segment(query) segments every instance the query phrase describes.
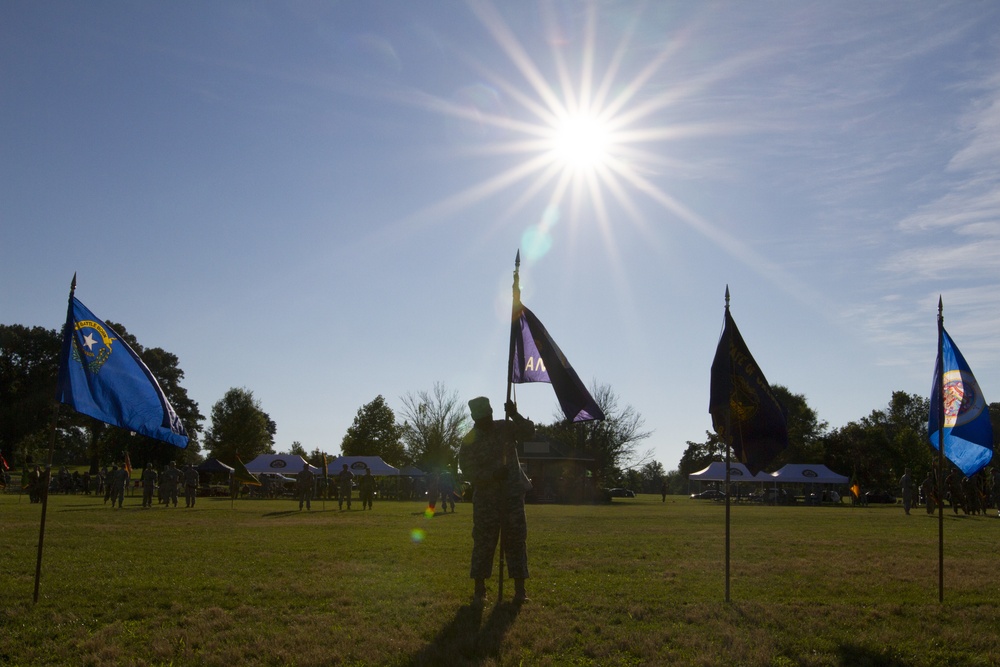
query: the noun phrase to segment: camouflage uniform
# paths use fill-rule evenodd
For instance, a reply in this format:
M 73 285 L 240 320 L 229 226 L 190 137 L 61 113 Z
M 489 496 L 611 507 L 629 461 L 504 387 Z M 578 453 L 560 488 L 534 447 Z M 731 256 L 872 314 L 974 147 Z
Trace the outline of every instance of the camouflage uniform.
M 168 506 L 176 507 L 178 502 L 178 485 L 182 480 L 182 473 L 176 468 L 174 463 L 172 462 L 161 475 L 161 486 L 164 496 L 164 503 Z
M 150 462 L 143 471 L 140 478 L 143 486 L 143 500 L 142 504 L 143 508 L 151 508 L 152 504 L 152 499 L 155 488 L 157 478 L 157 474 L 153 468 Z
M 465 437 L 459 453 L 460 466 L 463 473 L 473 484 L 473 546 L 470 571 L 470 577 L 477 580 L 488 579 L 492 573 L 493 561 L 498 539 L 503 535 L 503 547 L 509 576 L 515 580 L 528 578 L 526 543 L 527 529 L 524 502 L 527 479 L 520 467 L 515 442 L 530 437 L 534 432 L 534 424 L 516 414 L 513 421 L 495 420 L 480 420 Z
M 308 465 L 304 465 L 303 469 L 296 475 L 296 483 L 299 500 L 299 510 L 302 510 L 304 504 L 307 510 L 311 510 L 311 500 L 313 495 L 314 481 L 314 475 Z
M 347 464 L 343 464 L 342 470 L 338 475 L 338 503 L 339 509 L 343 509 L 343 505 L 346 499 L 348 511 L 351 507 L 352 483 L 355 475 L 349 470 Z
M 197 471 L 192 464 L 188 464 L 183 474 L 185 498 L 186 507 L 194 508 L 196 500 L 199 481 L 199 476 Z
M 129 480 L 129 471 L 123 466 L 112 473 L 110 484 L 110 496 L 112 507 L 114 507 L 116 500 L 121 509 L 125 490 Z
M 451 511 L 455 512 L 454 491 L 454 484 L 450 473 L 445 471 L 440 474 L 439 483 L 440 493 L 443 511 L 447 513 L 450 504 Z
M 375 489 L 375 481 L 371 474 L 370 470 L 366 470 L 366 474 L 360 477 L 359 484 L 359 495 L 362 502 L 362 509 L 372 509 L 373 498 Z

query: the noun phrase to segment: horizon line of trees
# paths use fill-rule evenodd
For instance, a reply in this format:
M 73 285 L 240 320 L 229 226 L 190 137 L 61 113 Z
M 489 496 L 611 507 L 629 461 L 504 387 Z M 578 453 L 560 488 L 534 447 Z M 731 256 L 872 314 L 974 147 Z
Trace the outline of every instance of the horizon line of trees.
M 91 469 L 122 462 L 127 451 L 134 469 L 150 463 L 160 467 L 168 462 L 195 463 L 208 456 L 231 463 L 273 453 L 277 426 L 249 388 L 230 388 L 211 410 L 211 426 L 203 430 L 204 417 L 183 386 L 184 373 L 175 355 L 161 348 L 145 348 L 120 323 L 107 322 L 138 354 L 154 374 L 188 431 L 190 442 L 185 450 L 104 424 L 69 409 L 59 409 L 55 432 L 58 464 L 89 464 Z M 788 463 L 822 463 L 869 489 L 894 489 L 903 470 L 909 467 L 914 478 L 921 479 L 932 468 L 936 454 L 925 437 L 929 398 L 895 390 L 887 406 L 832 430 L 808 404 L 806 397 L 774 384 L 773 391 L 786 412 L 790 446 L 772 462 L 771 470 Z M 689 474 L 725 458 L 725 447 L 714 432 L 707 430 L 704 442 L 688 441 L 676 468 L 669 471 L 640 445 L 651 436 L 640 413 L 622 402 L 610 386 L 592 382 L 591 393 L 608 418 L 604 421 L 569 425 L 555 413 L 550 424 L 536 423 L 538 435 L 587 460 L 588 473 L 603 487 L 624 486 L 640 492 L 659 493 L 665 482 L 669 493 L 686 493 Z M 377 455 L 391 465 L 457 472 L 457 451 L 471 423 L 465 401 L 439 381 L 432 388 L 401 396 L 400 420 L 381 394 L 360 407 L 340 443 L 342 455 Z M 61 337 L 57 330 L 19 325 L 0 325 L 0 452 L 12 467 L 47 461 Z M 309 454 L 300 442 L 292 442 L 288 453 L 299 454 L 318 467 L 332 454 L 315 447 Z M 994 449 L 1000 442 L 1000 402 L 988 406 L 994 428 Z
M 189 433 L 189 444 L 186 450 L 111 426 L 59 406 L 53 465 L 89 465 L 92 473 L 104 466 L 123 463 L 127 453 L 134 469 L 151 463 L 158 468 L 170 462 L 196 463 L 209 456 L 231 464 L 238 458 L 245 463 L 262 454 L 273 454 L 277 426 L 248 387 L 230 389 L 212 406 L 209 428 L 201 426 L 205 418 L 182 384 L 184 376 L 177 356 L 160 348 L 144 348 L 122 324 L 106 322 L 136 352 L 153 373 Z M 401 398 L 400 421 L 381 394 L 360 408 L 340 443 L 342 455 L 374 455 L 397 467 L 408 466 L 458 473 L 457 456 L 462 439 L 472 425 L 466 403 L 439 381 L 431 389 L 408 393 Z M 62 336 L 58 330 L 19 325 L 0 325 L 0 452 L 15 469 L 47 462 Z M 603 422 L 580 425 L 565 424 L 557 415 L 550 424 L 537 424 L 538 433 L 589 459 L 589 473 L 606 485 L 617 483 L 627 469 L 650 462 L 653 451 L 639 452 L 639 445 L 650 435 L 641 416 L 629 405 L 622 405 L 612 387 L 594 382 L 591 391 L 608 418 Z M 299 454 L 318 467 L 329 454 L 317 448 L 307 454 L 304 445 L 293 441 L 288 453 Z

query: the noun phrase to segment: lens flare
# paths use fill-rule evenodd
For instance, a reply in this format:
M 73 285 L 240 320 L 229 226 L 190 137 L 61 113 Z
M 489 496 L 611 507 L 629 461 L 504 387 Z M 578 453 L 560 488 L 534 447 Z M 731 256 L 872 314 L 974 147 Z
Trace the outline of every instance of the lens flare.
M 425 532 L 421 529 L 415 528 L 410 531 L 410 538 L 413 543 L 416 544 L 422 543 L 425 538 Z

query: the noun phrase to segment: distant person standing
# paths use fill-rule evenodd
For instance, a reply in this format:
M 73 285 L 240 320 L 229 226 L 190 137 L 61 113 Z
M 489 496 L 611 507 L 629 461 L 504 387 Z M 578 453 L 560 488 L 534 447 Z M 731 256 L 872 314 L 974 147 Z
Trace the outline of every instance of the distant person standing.
M 374 478 L 371 474 L 370 468 L 366 468 L 365 475 L 361 476 L 359 480 L 359 494 L 362 504 L 362 509 L 372 509 L 374 493 L 375 493 L 375 482 Z
M 491 576 L 495 551 L 501 535 L 508 573 L 515 583 L 515 604 L 526 602 L 525 580 L 528 576 L 526 544 L 527 528 L 524 499 L 530 483 L 520 467 L 515 442 L 522 441 L 534 434 L 534 424 L 517 413 L 516 406 L 511 402 L 506 402 L 505 411 L 511 421 L 493 420 L 493 412 L 487 397 L 478 397 L 468 401 L 475 427 L 464 437 L 459 453 L 461 470 L 473 483 L 473 544 L 469 576 L 475 580 L 473 603 L 482 604 L 486 597 L 485 580 Z
M 183 480 L 183 476 L 180 470 L 177 469 L 174 461 L 171 461 L 167 468 L 162 474 L 160 480 L 164 498 L 163 502 L 168 506 L 177 507 L 178 501 L 178 486 Z
M 185 469 L 183 474 L 185 498 L 185 507 L 192 508 L 195 506 L 199 481 L 199 475 L 193 464 L 188 464 Z
M 111 475 L 110 490 L 110 496 L 112 508 L 114 508 L 117 500 L 118 508 L 122 508 L 125 490 L 129 481 L 129 473 L 123 464 L 121 468 L 115 466 Z
M 936 492 L 932 473 L 929 472 L 921 485 L 921 492 L 925 501 L 927 514 L 934 514 L 936 510 L 937 499 L 936 498 Z
M 140 478 L 143 488 L 143 495 L 142 508 L 151 508 L 152 504 L 153 494 L 156 486 L 157 474 L 151 463 L 147 463 L 142 473 Z
M 667 495 L 668 489 L 666 478 L 661 481 L 661 502 L 664 503 Z
M 451 474 L 446 470 L 440 474 L 439 481 L 439 485 L 443 512 L 448 513 L 449 504 L 453 514 L 455 510 L 454 493 L 454 483 Z
M 433 472 L 428 479 L 427 493 L 428 509 L 432 515 L 435 511 L 438 498 L 440 491 L 440 478 L 439 473 Z
M 342 467 L 341 471 L 338 475 L 338 505 L 341 511 L 346 500 L 347 510 L 351 510 L 351 498 L 354 475 L 349 469 L 346 463 Z
M 912 481 L 909 468 L 905 468 L 904 473 L 900 480 L 901 491 L 903 508 L 906 515 L 909 515 L 912 501 Z
M 315 477 L 308 463 L 304 463 L 302 470 L 297 474 L 296 479 L 297 494 L 299 499 L 299 509 L 301 512 L 304 504 L 308 511 L 311 511 L 311 501 L 313 494 Z
M 992 496 L 994 508 L 998 510 L 998 518 L 1000 518 L 1000 468 L 994 466 L 991 473 L 992 487 Z

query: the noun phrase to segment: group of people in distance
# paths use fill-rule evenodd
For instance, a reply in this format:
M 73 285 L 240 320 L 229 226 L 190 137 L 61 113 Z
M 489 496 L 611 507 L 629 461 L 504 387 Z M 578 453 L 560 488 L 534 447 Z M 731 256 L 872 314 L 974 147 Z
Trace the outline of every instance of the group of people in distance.
M 308 463 L 304 463 L 302 470 L 296 476 L 296 492 L 299 503 L 299 510 L 305 509 L 310 510 L 316 483 L 316 478 Z M 343 464 L 342 469 L 338 474 L 336 478 L 338 493 L 338 509 L 342 510 L 346 501 L 347 510 L 351 510 L 352 500 L 353 484 L 356 477 L 347 464 Z M 358 480 L 359 496 L 363 509 L 373 510 L 373 501 L 375 493 L 375 481 L 370 469 L 366 468 L 365 474 L 360 476 Z
M 977 473 L 971 476 L 965 476 L 953 468 L 945 478 L 943 501 L 947 501 L 955 515 L 961 510 L 965 515 L 985 515 L 990 507 L 996 508 L 1000 517 L 1000 468 L 994 466 L 989 473 Z M 934 471 L 928 473 L 919 487 L 919 503 L 925 505 L 928 514 L 935 514 L 939 501 L 935 481 Z M 909 515 L 915 496 L 915 487 L 908 467 L 900 480 L 901 493 L 904 512 Z
M 525 494 L 531 490 L 531 484 L 520 465 L 516 445 L 534 434 L 534 424 L 520 415 L 511 401 L 505 404 L 506 420 L 495 420 L 488 398 L 478 397 L 468 401 L 474 425 L 464 438 L 459 451 L 459 465 L 473 489 L 473 519 L 470 576 L 474 580 L 473 603 L 480 605 L 487 599 L 486 582 L 492 575 L 494 558 L 499 542 L 506 560 L 507 575 L 515 582 L 514 603 L 526 602 L 525 581 L 528 577 L 526 538 Z M 187 508 L 195 507 L 199 483 L 199 473 L 191 463 L 180 469 L 172 462 L 159 473 L 148 462 L 140 475 L 143 508 L 152 508 L 154 496 L 158 490 L 158 503 L 177 508 L 179 495 L 182 490 Z M 109 471 L 105 468 L 96 475 L 95 485 L 88 479 L 86 493 L 104 494 L 104 500 L 121 509 L 131 478 L 131 472 L 125 464 L 115 464 Z M 455 485 L 450 473 L 434 474 L 428 490 L 429 508 L 433 514 L 438 497 L 443 498 L 443 511 L 455 511 Z M 317 479 L 307 462 L 296 476 L 296 492 L 300 510 L 310 510 Z M 355 475 L 345 463 L 336 478 L 339 509 L 351 509 Z M 25 471 L 23 488 L 31 494 L 32 502 L 41 501 L 50 477 L 38 465 L 32 472 Z M 359 496 L 363 509 L 372 509 L 376 483 L 369 468 L 358 480 Z

